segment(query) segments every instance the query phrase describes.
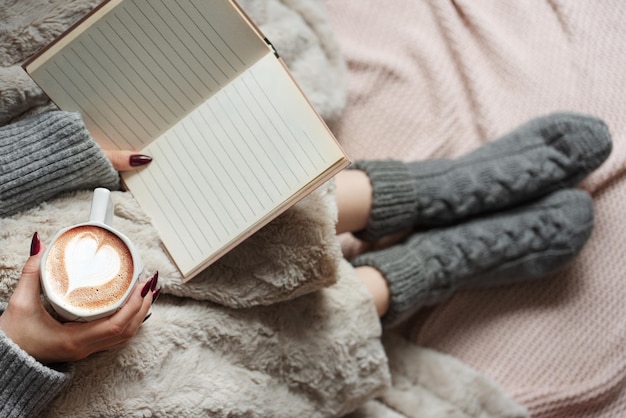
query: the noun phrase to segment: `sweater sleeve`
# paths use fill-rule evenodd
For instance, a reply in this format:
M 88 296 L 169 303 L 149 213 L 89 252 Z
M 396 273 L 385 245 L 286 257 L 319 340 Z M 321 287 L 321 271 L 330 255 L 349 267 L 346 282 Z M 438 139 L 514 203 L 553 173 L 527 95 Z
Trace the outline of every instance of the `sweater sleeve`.
M 59 370 L 47 367 L 37 361 L 18 346 L 0 330 L 0 417 L 24 417 L 37 416 L 48 403 L 54 398 L 70 379 L 69 364 L 60 364 Z M 5 307 L 0 305 L 0 309 Z
M 28 118 L 13 124 L 0 127 L 0 216 L 8 216 L 36 205 L 53 197 L 61 192 L 92 189 L 96 187 L 104 187 L 114 190 L 118 189 L 120 184 L 119 175 L 114 169 L 98 145 L 89 134 L 78 113 L 59 111 L 50 111 Z

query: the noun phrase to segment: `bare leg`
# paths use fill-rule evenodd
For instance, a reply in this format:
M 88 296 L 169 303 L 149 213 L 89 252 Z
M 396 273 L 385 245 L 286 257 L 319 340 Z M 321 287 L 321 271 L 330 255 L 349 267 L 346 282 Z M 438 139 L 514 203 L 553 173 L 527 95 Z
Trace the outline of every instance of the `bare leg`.
M 386 280 L 380 271 L 373 267 L 367 266 L 360 266 L 355 269 L 357 276 L 365 285 L 371 294 L 379 317 L 383 317 L 388 310 L 390 302 L 390 291 Z
M 358 170 L 344 170 L 335 177 L 336 187 L 337 187 L 338 221 L 336 228 L 338 234 L 346 232 L 354 232 L 364 229 L 367 225 L 372 202 L 372 189 L 370 181 L 365 172 Z M 362 281 L 371 294 L 380 318 L 387 312 L 390 301 L 390 292 L 385 278 L 377 269 L 367 266 L 363 266 L 355 269 L 357 277 Z
M 344 170 L 335 177 L 338 212 L 338 221 L 336 228 L 338 234 L 346 232 L 355 232 L 364 229 L 367 225 L 368 219 L 372 204 L 372 187 L 369 178 L 364 171 L 356 170 Z

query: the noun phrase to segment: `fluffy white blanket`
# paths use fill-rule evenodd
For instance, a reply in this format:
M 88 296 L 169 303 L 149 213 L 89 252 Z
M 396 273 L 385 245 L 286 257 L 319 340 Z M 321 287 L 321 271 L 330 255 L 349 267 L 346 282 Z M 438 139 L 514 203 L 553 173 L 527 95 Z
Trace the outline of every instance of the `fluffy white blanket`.
M 129 193 L 115 192 L 116 214 L 114 223 L 138 245 L 146 266 L 146 275 L 158 269 L 164 294 L 153 307 L 153 314 L 133 340 L 124 348 L 95 355 L 75 364 L 73 381 L 47 410 L 47 416 L 241 416 L 318 417 L 340 416 L 353 411 L 352 417 L 387 416 L 523 416 L 525 411 L 502 394 L 495 384 L 453 358 L 419 348 L 389 336 L 385 342 L 391 361 L 384 353 L 379 322 L 369 296 L 343 257 L 333 229 L 336 213 L 331 182 L 295 206 L 186 285 L 181 282 L 179 274 L 163 252 L 154 230 Z M 328 121 L 337 118 L 345 102 L 344 65 L 326 19 L 322 1 L 312 0 L 242 1 L 243 5 L 279 51 L 318 110 Z M 0 115 L 0 124 L 50 105 L 17 65 L 98 2 L 91 0 L 50 0 L 44 3 L 33 0 L 0 0 Z M 59 229 L 88 217 L 90 191 L 68 194 L 0 222 L 0 301 L 7 301 L 15 285 L 33 232 L 37 230 L 46 241 Z M 380 394 L 380 401 L 364 403 Z M 390 371 L 395 376 L 392 389 Z

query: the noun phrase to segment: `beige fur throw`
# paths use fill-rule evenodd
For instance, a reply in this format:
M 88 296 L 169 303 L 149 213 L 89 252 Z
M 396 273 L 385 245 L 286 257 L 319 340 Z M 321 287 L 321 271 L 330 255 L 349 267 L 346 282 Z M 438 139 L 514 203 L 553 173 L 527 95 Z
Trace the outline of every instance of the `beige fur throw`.
M 186 288 L 161 249 L 156 234 L 128 193 L 116 192 L 113 197 L 117 207 L 114 225 L 126 233 L 139 246 L 148 272 L 159 270 L 164 294 L 153 307 L 153 314 L 133 340 L 123 348 L 98 354 L 76 363 L 73 380 L 52 405 L 49 416 L 284 416 L 337 416 L 353 409 L 386 387 L 389 379 L 385 355 L 381 345 L 378 319 L 367 294 L 353 275 L 351 266 L 341 260 L 331 237 L 333 213 L 329 212 L 328 191 L 324 188 L 240 246 Z M 0 300 L 7 300 L 27 254 L 29 236 L 37 229 L 45 242 L 57 229 L 88 217 L 91 192 L 81 192 L 60 198 L 0 222 L 0 246 L 3 250 L 0 266 Z M 228 303 L 237 300 L 240 292 L 248 304 L 288 298 L 304 288 L 317 288 L 335 281 L 335 285 L 286 302 L 250 308 L 233 309 L 207 300 L 221 298 Z M 182 293 L 191 297 L 175 297 Z

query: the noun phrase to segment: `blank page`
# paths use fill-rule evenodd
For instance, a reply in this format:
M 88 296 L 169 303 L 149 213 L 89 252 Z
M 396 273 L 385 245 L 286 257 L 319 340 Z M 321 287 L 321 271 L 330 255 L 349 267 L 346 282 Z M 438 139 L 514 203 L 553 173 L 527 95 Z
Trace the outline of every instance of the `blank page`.
M 207 255 L 215 256 L 223 252 L 287 203 L 298 192 L 344 158 L 344 154 L 317 115 L 310 107 L 276 57 L 270 53 L 145 149 L 155 160 L 143 171 L 123 174 L 126 184 L 141 205 L 151 214 L 152 222 L 179 269 L 185 275 L 207 262 Z

